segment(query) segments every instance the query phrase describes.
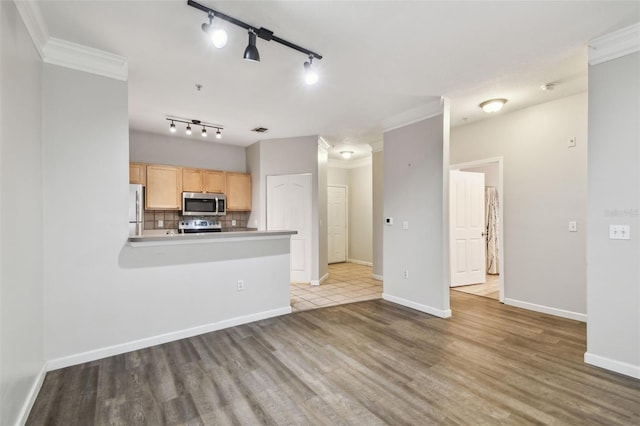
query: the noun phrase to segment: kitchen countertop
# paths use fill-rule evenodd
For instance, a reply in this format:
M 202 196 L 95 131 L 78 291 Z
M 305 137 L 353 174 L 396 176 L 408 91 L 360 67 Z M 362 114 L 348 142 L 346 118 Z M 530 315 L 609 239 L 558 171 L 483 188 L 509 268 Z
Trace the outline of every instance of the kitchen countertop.
M 288 230 L 271 231 L 250 229 L 246 230 L 224 230 L 220 232 L 193 233 L 181 234 L 175 230 L 167 229 L 146 231 L 142 236 L 131 236 L 128 240 L 128 244 L 133 247 L 164 245 L 190 244 L 219 242 L 245 240 L 289 237 L 298 231 Z

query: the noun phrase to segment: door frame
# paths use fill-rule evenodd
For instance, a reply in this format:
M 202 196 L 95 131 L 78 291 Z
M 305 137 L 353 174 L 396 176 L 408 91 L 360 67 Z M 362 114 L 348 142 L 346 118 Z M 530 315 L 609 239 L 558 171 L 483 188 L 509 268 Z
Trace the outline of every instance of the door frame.
M 349 189 L 348 185 L 340 185 L 328 184 L 326 188 L 333 187 L 339 187 L 345 189 L 345 262 L 349 263 Z
M 499 223 L 499 274 L 499 301 L 504 304 L 505 292 L 504 257 L 505 257 L 504 242 L 504 204 L 505 200 L 503 188 L 504 166 L 504 159 L 502 156 L 496 157 L 449 165 L 449 170 L 460 170 L 485 166 L 494 165 L 498 165 L 498 186 L 497 190 L 499 195 L 499 207 L 498 211 Z M 450 289 L 451 281 L 450 276 L 448 284 Z M 449 241 L 452 240 L 447 229 L 447 235 L 449 235 Z M 449 270 L 451 267 L 451 260 L 449 260 Z

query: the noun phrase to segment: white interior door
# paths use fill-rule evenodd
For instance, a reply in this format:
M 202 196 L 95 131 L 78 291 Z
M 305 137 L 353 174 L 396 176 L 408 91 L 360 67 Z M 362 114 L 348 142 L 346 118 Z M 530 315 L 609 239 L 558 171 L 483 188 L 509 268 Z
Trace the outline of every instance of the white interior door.
M 312 213 L 312 178 L 310 174 L 290 175 L 267 176 L 267 230 L 296 230 L 297 234 L 291 236 L 291 282 L 311 282 L 311 243 L 312 235 L 311 231 Z
M 327 198 L 328 202 L 327 211 L 328 245 L 328 262 L 331 263 L 345 262 L 347 259 L 347 218 L 346 187 L 340 186 L 328 186 Z
M 478 173 L 455 171 L 450 171 L 450 247 L 451 287 L 464 285 L 482 283 L 486 282 L 485 267 L 485 241 L 484 234 L 485 230 L 484 211 L 484 173 Z

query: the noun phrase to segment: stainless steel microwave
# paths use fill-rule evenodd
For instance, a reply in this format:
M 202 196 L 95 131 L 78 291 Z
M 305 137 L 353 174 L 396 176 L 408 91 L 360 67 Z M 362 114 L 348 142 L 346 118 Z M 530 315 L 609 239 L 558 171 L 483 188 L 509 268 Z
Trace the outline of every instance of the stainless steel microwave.
M 182 197 L 182 216 L 221 216 L 226 215 L 226 197 L 224 194 L 206 193 L 183 192 Z

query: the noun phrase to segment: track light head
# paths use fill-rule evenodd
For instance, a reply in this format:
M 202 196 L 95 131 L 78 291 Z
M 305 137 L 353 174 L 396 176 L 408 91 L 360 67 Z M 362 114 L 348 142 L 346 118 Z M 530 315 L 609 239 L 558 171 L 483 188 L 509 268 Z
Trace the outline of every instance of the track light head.
M 313 85 L 318 82 L 319 78 L 319 76 L 317 72 L 311 67 L 313 58 L 314 57 L 310 55 L 309 57 L 309 61 L 304 62 L 304 74 L 305 82 L 309 85 Z
M 185 131 L 185 132 L 187 135 L 191 135 L 192 134 L 192 130 L 189 124 L 188 123 Z
M 225 30 L 221 28 L 214 28 L 212 24 L 215 14 L 210 12 L 208 16 L 209 20 L 209 23 L 203 23 L 201 27 L 203 31 L 209 35 L 213 44 L 217 48 L 222 48 L 226 46 L 228 40 L 228 36 Z
M 219 129 L 217 129 L 216 135 L 216 139 L 221 139 L 222 137 L 221 130 Z
M 249 30 L 249 42 L 246 48 L 244 53 L 243 58 L 250 61 L 259 62 L 260 60 L 260 56 L 256 46 L 256 35 L 253 30 Z
M 202 137 L 206 137 L 208 136 L 207 132 L 206 127 L 203 126 L 201 134 Z
M 176 131 L 176 127 L 173 121 L 171 121 L 170 128 L 170 132 L 175 133 Z

